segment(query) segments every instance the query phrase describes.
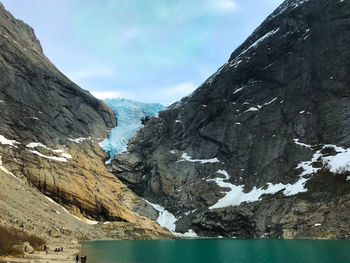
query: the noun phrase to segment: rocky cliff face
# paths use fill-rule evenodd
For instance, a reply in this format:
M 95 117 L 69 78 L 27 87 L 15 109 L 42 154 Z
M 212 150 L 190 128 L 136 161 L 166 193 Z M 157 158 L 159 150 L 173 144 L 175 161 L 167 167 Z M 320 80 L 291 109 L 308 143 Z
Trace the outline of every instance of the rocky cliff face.
M 350 2 L 330 0 L 287 0 L 264 21 L 243 44 L 234 51 L 227 62 L 192 94 L 159 114 L 159 118 L 152 118 L 129 144 L 128 153 L 117 155 L 108 168 L 138 194 L 155 203 L 159 203 L 177 217 L 176 230 L 182 232 L 192 229 L 203 236 L 248 237 L 321 238 L 344 238 L 349 236 L 350 176 L 350 117 L 350 77 L 348 73 L 350 66 Z
M 18 226 L 36 226 L 37 230 L 45 235 L 51 227 L 65 232 L 63 228 L 68 228 L 70 233 L 74 232 L 74 236 L 88 238 L 106 236 L 117 238 L 146 238 L 172 236 L 154 222 L 138 214 L 146 215 L 155 219 L 158 213 L 148 204 L 134 194 L 116 178 L 105 170 L 104 162 L 108 158 L 97 143 L 107 136 L 110 129 L 116 125 L 116 117 L 112 110 L 106 105 L 92 96 L 89 92 L 83 90 L 66 78 L 45 56 L 32 28 L 21 21 L 16 19 L 0 4 L 0 157 L 0 175 L 4 178 L 0 180 L 0 185 L 8 195 L 2 200 L 0 218 L 3 223 Z M 34 196 L 29 197 L 19 190 L 26 188 L 28 184 L 51 198 L 56 202 L 53 206 L 60 204 L 66 208 L 65 213 L 76 221 L 74 224 L 61 224 L 54 209 L 42 211 L 34 204 L 41 204 L 43 209 L 47 206 L 39 192 L 33 190 Z M 76 227 L 91 222 L 89 220 L 118 222 L 120 228 L 123 223 L 126 231 L 124 234 L 113 234 L 113 224 L 97 227 L 100 234 L 88 234 L 86 226 Z M 14 212 L 21 196 L 31 201 L 18 213 Z M 41 214 L 45 220 L 32 220 Z M 14 183 L 5 183 L 9 177 Z M 74 219 L 71 214 L 78 216 L 81 220 Z M 141 231 L 131 231 L 137 228 Z M 48 216 L 52 212 L 52 219 Z

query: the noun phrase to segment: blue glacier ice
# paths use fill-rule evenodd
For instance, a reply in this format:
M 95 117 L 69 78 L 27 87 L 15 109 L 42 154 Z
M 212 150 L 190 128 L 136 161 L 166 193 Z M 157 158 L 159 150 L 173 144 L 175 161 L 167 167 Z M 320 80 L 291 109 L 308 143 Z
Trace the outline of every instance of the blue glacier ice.
M 135 135 L 139 129 L 143 127 L 142 122 L 142 118 L 149 116 L 153 116 L 157 115 L 160 110 L 166 109 L 166 107 L 161 104 L 157 103 L 143 103 L 127 99 L 119 98 L 113 99 L 105 99 L 104 102 L 109 105 L 116 114 L 117 118 L 117 126 L 112 130 L 108 139 L 106 139 L 100 143 L 101 148 L 105 150 L 110 156 L 110 160 L 117 154 L 126 151 L 127 147 L 127 144 L 131 137 Z

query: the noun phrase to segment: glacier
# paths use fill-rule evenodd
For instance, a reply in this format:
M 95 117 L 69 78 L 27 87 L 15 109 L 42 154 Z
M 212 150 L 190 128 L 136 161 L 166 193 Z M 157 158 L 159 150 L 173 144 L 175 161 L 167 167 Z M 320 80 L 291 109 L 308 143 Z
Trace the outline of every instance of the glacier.
M 127 150 L 127 144 L 131 137 L 135 135 L 139 129 L 143 127 L 142 119 L 148 116 L 152 117 L 157 115 L 159 111 L 167 109 L 166 107 L 159 103 L 144 103 L 122 98 L 115 98 L 111 99 L 105 99 L 104 102 L 109 105 L 116 114 L 117 120 L 117 126 L 111 130 L 110 136 L 99 144 L 104 151 L 108 153 L 110 157 L 109 162 L 113 159 L 115 155 Z

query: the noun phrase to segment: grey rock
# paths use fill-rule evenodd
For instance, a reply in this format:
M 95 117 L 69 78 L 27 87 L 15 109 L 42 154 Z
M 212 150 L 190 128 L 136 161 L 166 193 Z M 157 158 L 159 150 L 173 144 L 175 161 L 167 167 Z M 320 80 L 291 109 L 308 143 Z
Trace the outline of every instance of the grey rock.
M 228 183 L 244 186 L 244 193 L 256 188 L 264 188 L 268 184 L 293 184 L 299 180 L 302 169 L 297 169 L 297 165 L 303 161 L 309 161 L 317 149 L 325 144 L 332 144 L 346 148 L 350 147 L 350 101 L 349 76 L 350 60 L 349 46 L 350 40 L 350 1 L 335 1 L 325 0 L 311 1 L 287 0 L 264 21 L 243 44 L 234 51 L 226 63 L 191 95 L 172 105 L 168 110 L 160 112 L 159 118 L 151 118 L 129 143 L 127 154 L 117 155 L 108 168 L 138 194 L 153 202 L 161 205 L 181 219 L 177 221 L 177 231 L 184 232 L 191 228 L 202 236 L 312 238 L 343 238 L 349 235 L 348 211 L 342 208 L 348 205 L 350 189 L 345 174 L 331 174 L 325 166 L 306 183 L 307 192 L 292 196 L 286 196 L 280 192 L 270 195 L 263 195 L 260 201 L 217 209 L 208 209 L 229 191 L 209 179 L 220 177 L 217 170 L 226 170 L 229 176 Z M 206 163 L 182 161 L 184 152 L 193 159 L 205 159 L 218 158 L 218 163 Z M 308 148 L 295 143 L 294 139 L 312 146 Z M 313 167 L 322 167 L 321 161 L 315 161 Z M 339 212 L 339 218 L 331 217 Z
M 47 145 L 63 144 L 70 138 L 86 137 L 90 136 L 104 138 L 110 129 L 115 126 L 116 122 L 115 114 L 107 105 L 92 96 L 89 92 L 82 89 L 72 82 L 58 70 L 45 56 L 39 41 L 36 37 L 33 29 L 20 20 L 16 19 L 0 4 L 0 101 L 0 123 L 0 134 L 7 138 L 11 138 L 23 142 L 39 141 Z

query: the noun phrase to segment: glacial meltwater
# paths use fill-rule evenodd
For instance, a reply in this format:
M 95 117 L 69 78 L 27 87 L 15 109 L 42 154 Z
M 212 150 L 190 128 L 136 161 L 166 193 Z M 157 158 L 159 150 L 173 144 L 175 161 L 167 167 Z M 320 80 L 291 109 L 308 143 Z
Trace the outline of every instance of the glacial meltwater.
M 86 254 L 89 263 L 198 263 L 219 263 L 221 262 L 238 263 L 331 263 L 350 262 L 350 240 L 297 240 L 241 239 L 194 239 L 192 240 L 160 240 L 120 241 L 107 241 L 83 242 L 82 253 Z

